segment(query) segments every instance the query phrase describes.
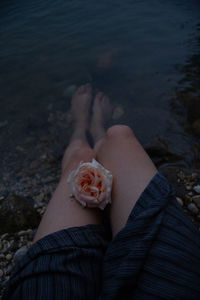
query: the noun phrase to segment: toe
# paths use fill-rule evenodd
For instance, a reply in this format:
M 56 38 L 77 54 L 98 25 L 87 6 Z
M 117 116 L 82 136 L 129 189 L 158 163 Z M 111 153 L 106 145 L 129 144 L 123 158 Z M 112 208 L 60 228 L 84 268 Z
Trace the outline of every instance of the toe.
M 100 100 L 103 96 L 103 93 L 102 92 L 98 92 L 95 97 L 95 101 L 96 99 Z
M 92 90 L 92 88 L 90 84 L 88 83 L 84 85 L 82 85 L 77 89 L 76 93 L 79 94 L 90 94 Z
M 81 94 L 85 92 L 85 85 L 82 85 L 77 89 L 76 94 Z
M 85 92 L 90 93 L 92 92 L 92 89 L 91 84 L 87 83 L 85 86 Z
M 102 99 L 102 102 L 106 104 L 108 104 L 110 102 L 108 97 L 105 95 L 104 95 Z

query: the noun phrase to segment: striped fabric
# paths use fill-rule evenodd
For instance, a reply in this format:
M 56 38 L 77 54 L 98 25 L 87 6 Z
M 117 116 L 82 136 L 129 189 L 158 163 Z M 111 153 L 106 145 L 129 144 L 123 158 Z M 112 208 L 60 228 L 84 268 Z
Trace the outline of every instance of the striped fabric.
M 172 190 L 164 177 L 158 173 L 145 190 L 133 209 L 125 226 L 111 242 L 109 230 L 102 225 L 89 225 L 81 227 L 75 227 L 60 231 L 45 237 L 32 246 L 18 266 L 9 283 L 3 299 L 22 300 L 34 300 L 95 299 L 103 300 L 112 299 L 134 299 L 138 300 L 165 299 L 171 299 L 200 300 L 200 233 L 183 213 L 182 209 L 174 198 Z

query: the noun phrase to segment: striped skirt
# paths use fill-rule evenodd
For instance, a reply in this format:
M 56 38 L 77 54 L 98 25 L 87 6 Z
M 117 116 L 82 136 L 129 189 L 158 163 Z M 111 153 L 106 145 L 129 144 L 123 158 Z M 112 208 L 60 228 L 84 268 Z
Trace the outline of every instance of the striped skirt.
M 140 197 L 132 211 L 124 228 L 111 240 L 110 229 L 103 225 L 90 225 L 79 227 L 75 227 L 53 233 L 43 238 L 33 245 L 17 266 L 8 284 L 3 299 L 22 300 L 32 300 L 97 299 L 101 300 L 112 299 L 149 299 L 183 299 L 187 300 L 200 299 L 200 234 L 187 217 L 173 195 L 173 191 L 164 176 L 157 173 Z

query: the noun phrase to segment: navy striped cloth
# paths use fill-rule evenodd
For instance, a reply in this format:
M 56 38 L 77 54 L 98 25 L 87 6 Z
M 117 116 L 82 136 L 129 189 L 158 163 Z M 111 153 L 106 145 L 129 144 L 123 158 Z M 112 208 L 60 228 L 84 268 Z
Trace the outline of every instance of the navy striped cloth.
M 134 299 L 138 300 L 165 299 L 171 299 L 200 300 L 200 234 L 184 213 L 174 197 L 173 192 L 165 177 L 158 172 L 143 193 L 133 209 L 125 226 L 115 237 L 111 242 L 110 237 L 110 230 L 103 225 L 89 225 L 81 227 L 74 227 L 48 235 L 33 245 L 18 265 L 8 285 L 3 300 L 32 300 L 97 299 L 101 300 L 114 299 Z

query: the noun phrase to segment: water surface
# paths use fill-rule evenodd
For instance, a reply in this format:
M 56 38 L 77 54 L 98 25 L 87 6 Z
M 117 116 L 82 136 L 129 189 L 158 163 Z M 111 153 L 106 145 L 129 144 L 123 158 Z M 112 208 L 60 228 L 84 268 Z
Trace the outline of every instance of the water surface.
M 47 0 L 43 1 L 39 0 L 22 1 L 0 1 L 0 129 L 0 158 L 6 167 L 15 157 L 16 151 L 23 149 L 25 141 L 31 137 L 38 138 L 42 135 L 49 135 L 49 127 L 54 125 L 48 121 L 50 115 L 60 115 L 69 108 L 70 100 L 68 87 L 88 82 L 92 83 L 94 91 L 101 90 L 105 92 L 110 96 L 113 107 L 118 105 L 124 110 L 124 115 L 117 122 L 125 123 L 132 127 L 137 136 L 144 146 L 151 143 L 156 137 L 166 142 L 171 151 L 184 157 L 187 162 L 192 156 L 192 148 L 197 142 L 197 138 L 185 130 L 171 105 L 177 90 L 183 88 L 189 84 L 186 80 L 180 84 L 180 80 L 186 77 L 183 68 L 191 57 L 199 51 L 198 39 L 199 35 L 198 27 L 200 12 L 200 1 L 177 0 L 173 1 L 152 0 L 124 1 L 61 0 L 57 1 Z M 179 112 L 186 120 L 187 116 L 184 108 L 179 107 Z

